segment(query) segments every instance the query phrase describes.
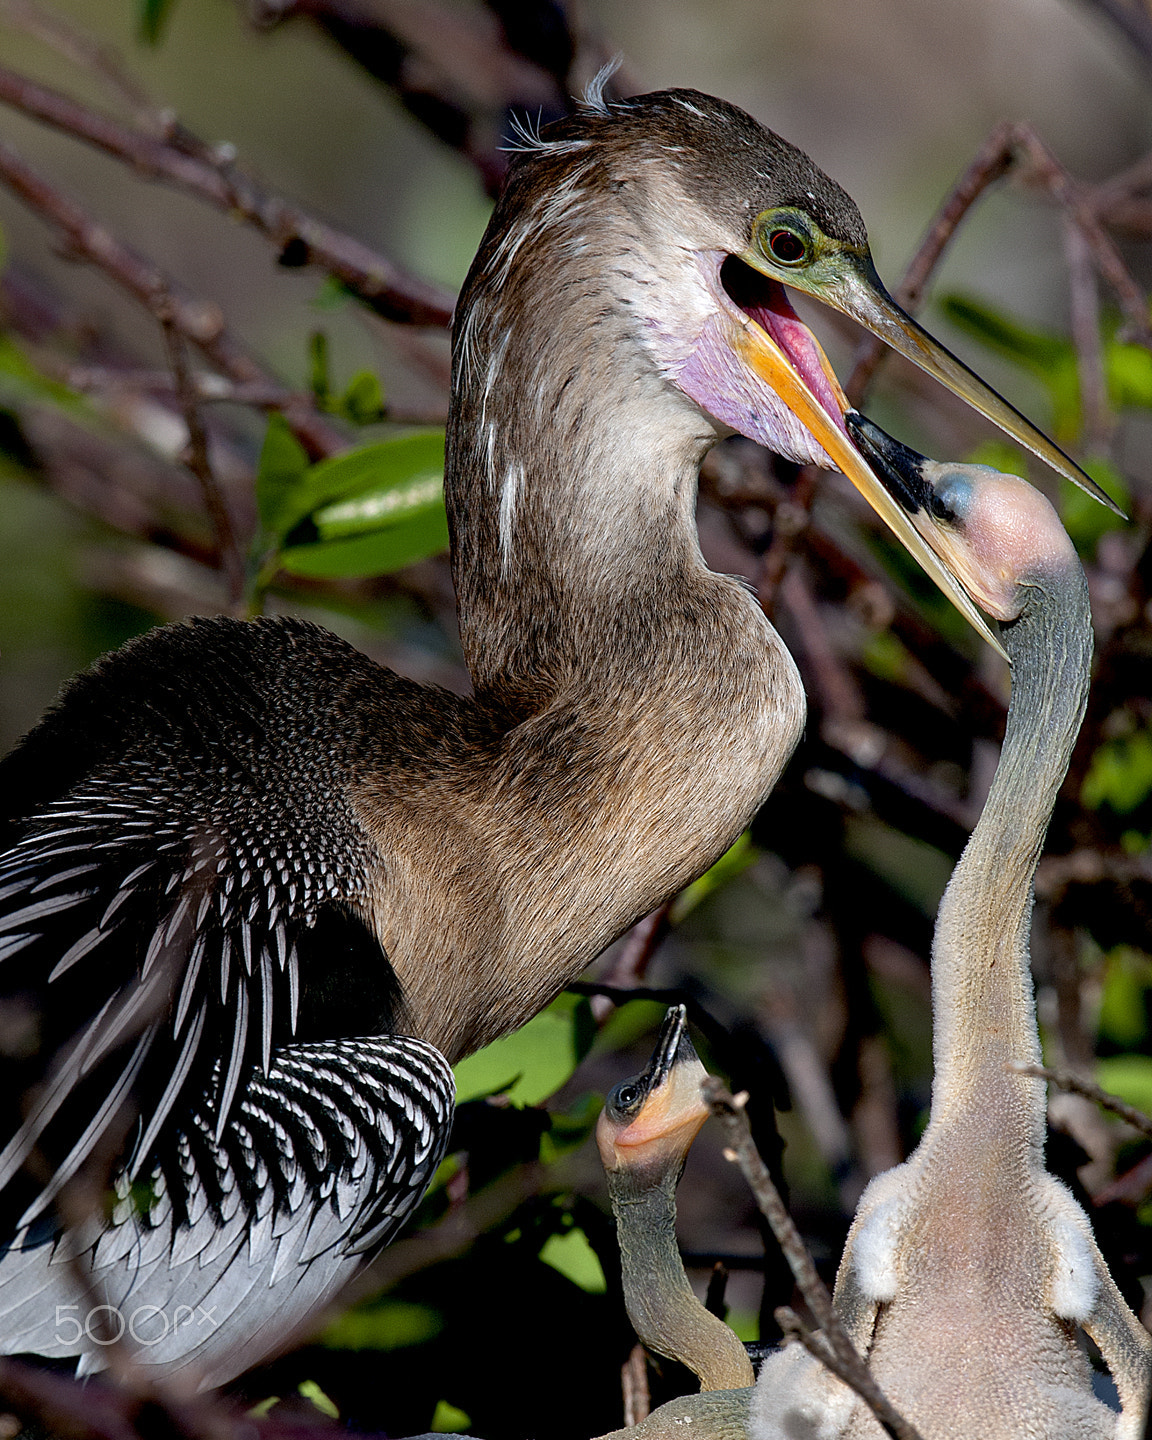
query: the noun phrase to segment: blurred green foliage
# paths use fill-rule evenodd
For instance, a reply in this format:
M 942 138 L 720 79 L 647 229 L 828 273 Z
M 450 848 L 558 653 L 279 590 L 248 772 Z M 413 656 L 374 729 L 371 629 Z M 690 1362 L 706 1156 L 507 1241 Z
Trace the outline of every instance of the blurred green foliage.
M 163 35 L 165 25 L 174 6 L 175 0 L 137 0 L 137 22 L 140 38 L 145 44 L 155 45 L 159 43 Z
M 1144 729 L 1106 740 L 1095 752 L 1081 788 L 1081 801 L 1094 810 L 1106 806 L 1117 815 L 1127 815 L 1138 809 L 1152 794 L 1152 730 Z
M 278 572 L 313 578 L 359 578 L 385 574 L 447 549 L 449 540 L 443 497 L 444 438 L 443 431 L 419 431 L 376 441 L 313 464 L 280 415 L 270 415 L 255 477 L 259 527 L 250 551 L 249 571 L 252 606 L 256 608 Z
M 539 1104 L 561 1088 L 590 1049 L 595 1031 L 587 999 L 564 993 L 520 1029 L 460 1061 L 456 1067 L 457 1103 L 503 1093 L 512 1103 L 523 1105 Z

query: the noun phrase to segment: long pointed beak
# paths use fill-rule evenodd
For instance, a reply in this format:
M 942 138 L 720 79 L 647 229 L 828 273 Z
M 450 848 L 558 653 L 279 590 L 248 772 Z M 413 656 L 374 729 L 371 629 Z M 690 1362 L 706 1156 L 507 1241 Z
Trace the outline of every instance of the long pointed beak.
M 888 294 L 869 256 L 857 261 L 858 269 L 847 274 L 840 286 L 821 288 L 818 298 L 841 310 L 965 401 L 1052 468 L 1123 518 L 1123 512 L 1090 476 L 1009 403 L 921 327 Z
M 834 463 L 851 481 L 915 559 L 975 629 L 998 653 L 1007 658 L 1002 646 L 957 578 L 950 572 L 868 464 L 843 427 L 824 407 L 777 341 L 749 316 L 744 324 L 738 342 L 740 357 L 763 381 L 775 391 L 813 435 Z M 819 363 L 842 415 L 851 409 L 835 375 L 814 337 L 810 337 Z

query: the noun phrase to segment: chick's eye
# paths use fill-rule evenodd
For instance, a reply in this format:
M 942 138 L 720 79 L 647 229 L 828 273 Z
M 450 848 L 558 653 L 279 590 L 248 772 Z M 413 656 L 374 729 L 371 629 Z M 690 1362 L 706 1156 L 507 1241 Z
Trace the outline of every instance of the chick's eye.
M 640 1097 L 640 1093 L 638 1087 L 632 1084 L 626 1083 L 618 1087 L 613 1097 L 617 1106 L 626 1110 L 632 1107 Z
M 767 248 L 772 257 L 780 263 L 792 266 L 806 258 L 807 248 L 803 240 L 791 230 L 780 228 L 769 231 L 767 238 Z
M 951 474 L 935 486 L 928 502 L 929 511 L 939 520 L 954 525 L 962 525 L 968 516 L 972 504 L 973 487 L 966 477 Z

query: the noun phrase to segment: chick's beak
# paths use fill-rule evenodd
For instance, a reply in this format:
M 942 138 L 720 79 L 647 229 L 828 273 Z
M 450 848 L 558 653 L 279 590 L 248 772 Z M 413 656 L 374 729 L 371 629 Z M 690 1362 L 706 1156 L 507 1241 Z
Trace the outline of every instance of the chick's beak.
M 710 1112 L 702 1097 L 701 1083 L 707 1074 L 688 1037 L 685 1006 L 676 1006 L 665 1018 L 654 1054 L 645 1072 L 635 1082 L 646 1094 L 640 1110 L 623 1130 L 600 1124 L 597 1137 L 604 1163 L 610 1168 L 661 1168 L 672 1159 L 682 1161 Z
M 837 467 L 846 475 L 920 565 L 983 638 L 1002 654 L 1002 648 L 961 583 L 926 541 L 875 473 L 847 432 L 843 417 L 851 407 L 816 338 L 796 318 L 782 337 L 789 350 L 751 315 L 747 315 L 734 344 L 741 361 L 780 397 L 817 440 Z

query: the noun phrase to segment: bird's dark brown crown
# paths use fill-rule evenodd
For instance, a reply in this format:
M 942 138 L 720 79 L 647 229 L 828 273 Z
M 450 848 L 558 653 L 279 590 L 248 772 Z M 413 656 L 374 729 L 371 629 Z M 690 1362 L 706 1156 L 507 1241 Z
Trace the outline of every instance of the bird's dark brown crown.
M 539 186 L 539 167 L 573 159 L 584 145 L 593 150 L 610 185 L 613 169 L 624 163 L 640 167 L 650 157 L 675 170 L 679 183 L 709 213 L 732 228 L 744 227 L 750 239 L 750 222 L 765 208 L 791 205 L 812 216 L 825 234 L 853 246 L 867 246 L 867 230 L 854 200 L 801 150 L 728 101 L 690 89 L 671 89 L 598 105 L 587 104 L 541 130 L 538 145 L 528 145 L 513 158 L 502 202 L 520 206 L 522 185 Z

